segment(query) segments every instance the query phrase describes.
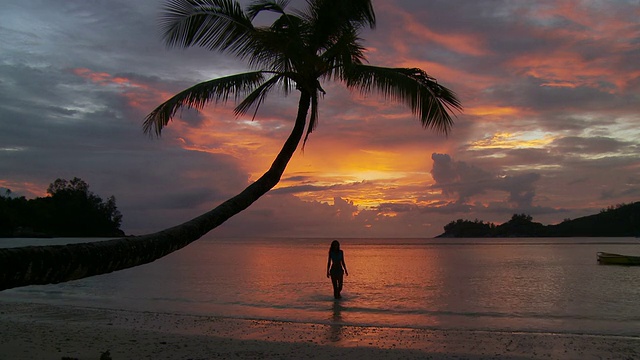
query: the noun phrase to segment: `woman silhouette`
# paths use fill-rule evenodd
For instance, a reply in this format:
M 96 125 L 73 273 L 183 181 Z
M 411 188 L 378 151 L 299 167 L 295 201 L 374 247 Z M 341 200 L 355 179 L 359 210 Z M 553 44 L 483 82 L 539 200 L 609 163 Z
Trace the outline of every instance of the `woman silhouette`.
M 338 241 L 334 240 L 331 244 L 328 256 L 327 269 L 327 277 L 330 277 L 332 282 L 334 293 L 334 298 L 337 299 L 341 298 L 340 292 L 341 292 L 343 285 L 343 274 L 348 275 L 347 268 L 344 259 L 344 254 L 342 250 L 340 250 L 340 245 Z

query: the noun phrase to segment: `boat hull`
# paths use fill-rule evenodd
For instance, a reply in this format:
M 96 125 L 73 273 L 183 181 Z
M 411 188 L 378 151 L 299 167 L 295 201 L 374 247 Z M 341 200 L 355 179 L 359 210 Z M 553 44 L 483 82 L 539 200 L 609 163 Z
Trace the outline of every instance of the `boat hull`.
M 636 266 L 640 266 L 640 256 L 634 256 L 617 254 L 601 252 L 597 252 L 597 260 L 599 264 L 608 265 L 613 265 Z

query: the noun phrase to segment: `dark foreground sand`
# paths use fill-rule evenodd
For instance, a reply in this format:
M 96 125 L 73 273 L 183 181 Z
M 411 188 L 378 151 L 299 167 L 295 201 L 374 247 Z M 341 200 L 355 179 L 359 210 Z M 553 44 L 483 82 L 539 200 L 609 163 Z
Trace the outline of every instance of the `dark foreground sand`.
M 109 350 L 112 360 L 137 359 L 399 359 L 640 359 L 640 337 L 593 336 L 558 334 L 434 330 L 367 327 L 282 322 L 139 312 L 4 302 L 0 301 L 0 360 L 77 358 L 99 360 L 102 353 Z

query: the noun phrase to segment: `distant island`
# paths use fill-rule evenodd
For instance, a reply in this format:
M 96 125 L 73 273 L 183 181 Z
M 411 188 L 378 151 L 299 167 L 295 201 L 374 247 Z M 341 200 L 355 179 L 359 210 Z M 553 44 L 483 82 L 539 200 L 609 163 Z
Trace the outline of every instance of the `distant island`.
M 4 195 L 0 194 L 0 237 L 117 237 L 124 236 L 124 232 L 120 228 L 122 216 L 116 205 L 115 199 L 112 195 L 105 201 L 97 195 L 89 191 L 89 185 L 77 177 L 71 180 L 57 179 L 49 185 L 47 192 L 49 196 L 30 199 L 12 196 L 11 191 L 6 190 Z
M 444 233 L 437 238 L 473 238 L 496 237 L 627 237 L 640 236 L 640 201 L 629 204 L 621 204 L 601 210 L 600 213 L 574 219 L 566 219 L 561 223 L 554 225 L 545 225 L 533 221 L 532 216 L 525 214 L 514 214 L 508 222 L 498 225 L 477 220 L 472 221 L 459 219 L 444 226 Z

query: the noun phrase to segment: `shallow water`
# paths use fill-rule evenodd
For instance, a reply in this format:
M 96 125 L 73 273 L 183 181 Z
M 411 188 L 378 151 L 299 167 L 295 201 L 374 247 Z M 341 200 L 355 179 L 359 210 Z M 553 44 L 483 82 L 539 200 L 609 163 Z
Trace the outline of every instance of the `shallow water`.
M 633 238 L 455 239 L 340 239 L 349 271 L 341 301 L 334 301 L 330 281 L 326 277 L 327 250 L 331 239 L 216 239 L 210 236 L 151 264 L 111 274 L 55 285 L 25 287 L 0 292 L 0 301 L 23 301 L 132 310 L 321 323 L 444 329 L 466 329 L 496 331 L 525 331 L 637 336 L 640 331 L 640 267 L 603 266 L 596 263 L 596 252 L 601 251 L 640 255 L 640 240 Z M 2 239 L 0 247 L 27 243 L 25 239 Z M 80 240 L 54 239 L 62 243 Z M 52 240 L 31 240 L 41 244 Z

